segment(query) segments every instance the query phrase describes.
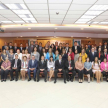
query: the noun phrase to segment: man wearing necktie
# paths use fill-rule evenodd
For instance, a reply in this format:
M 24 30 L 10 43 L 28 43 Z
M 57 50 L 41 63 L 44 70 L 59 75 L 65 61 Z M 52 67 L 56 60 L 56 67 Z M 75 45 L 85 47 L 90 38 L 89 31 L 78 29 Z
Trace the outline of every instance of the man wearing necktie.
M 33 72 L 34 74 L 33 78 L 34 76 L 34 81 L 36 81 L 36 74 L 38 63 L 38 61 L 36 60 L 34 55 L 32 55 L 32 59 L 30 61 L 29 59 L 28 70 L 28 74 L 29 78 L 28 81 L 32 80 L 31 79 L 30 73 Z
M 65 65 L 65 63 L 66 62 L 62 61 L 62 57 L 63 56 L 59 55 L 59 60 L 56 60 L 55 63 L 55 69 L 54 76 L 55 74 L 55 79 L 54 83 L 56 83 L 57 79 L 57 74 L 58 72 L 62 72 L 64 77 L 64 83 L 66 83 L 66 73 L 64 69 Z
M 32 53 L 34 48 L 33 41 L 32 42 L 31 40 L 30 45 L 28 48 L 28 53 L 31 54 L 31 51 Z
M 107 58 L 107 49 L 105 48 L 104 50 L 103 59 L 106 58 Z
M 44 81 L 47 82 L 47 61 L 45 61 L 45 59 L 43 55 L 42 54 L 41 59 L 38 64 L 37 79 L 37 82 L 39 82 L 39 76 L 40 72 L 43 72 L 45 76 Z

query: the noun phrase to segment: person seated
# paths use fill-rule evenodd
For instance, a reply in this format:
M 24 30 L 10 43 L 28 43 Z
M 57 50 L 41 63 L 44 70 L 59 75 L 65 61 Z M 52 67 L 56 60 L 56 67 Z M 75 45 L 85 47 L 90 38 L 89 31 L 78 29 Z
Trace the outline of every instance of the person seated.
M 59 60 L 56 60 L 55 63 L 55 69 L 54 76 L 55 74 L 55 79 L 54 83 L 56 83 L 57 79 L 57 74 L 58 72 L 62 72 L 64 76 L 64 83 L 66 83 L 66 74 L 64 69 L 65 65 L 64 60 L 63 62 L 62 57 L 63 56 L 59 55 Z
M 8 59 L 8 57 L 6 57 L 4 62 L 2 63 L 1 68 L 1 82 L 6 81 L 7 77 L 8 74 L 11 68 L 11 63 Z
M 21 72 L 22 80 L 25 80 L 25 75 L 28 70 L 28 65 L 27 56 L 23 56 L 23 59 L 21 63 Z
M 90 60 L 88 56 L 85 63 L 84 62 L 85 74 L 87 75 L 88 79 L 88 83 L 90 83 L 90 77 L 93 77 L 92 70 L 92 62 L 91 64 Z
M 67 81 L 69 81 L 69 72 L 73 73 L 72 74 L 71 76 L 70 74 L 70 81 L 73 82 L 73 79 L 76 74 L 74 67 L 75 67 L 74 61 L 73 59 L 72 61 L 70 56 L 68 56 L 68 61 L 66 61 L 65 65 L 66 69 Z
M 104 77 L 105 75 L 106 78 L 107 83 L 108 81 L 108 63 L 106 58 L 104 58 L 103 62 L 101 62 L 100 68 L 101 66 L 101 71 Z
M 53 77 L 55 67 L 55 63 L 52 56 L 51 56 L 49 61 L 47 61 L 47 66 L 49 74 L 49 81 L 51 81 L 52 75 Z
M 28 74 L 29 78 L 28 81 L 32 80 L 31 79 L 30 73 L 33 72 L 34 74 L 34 81 L 36 81 L 36 74 L 38 63 L 38 61 L 36 60 L 34 55 L 33 54 L 30 61 L 29 59 L 28 70 Z
M 43 54 L 41 57 L 41 59 L 38 64 L 37 77 L 37 82 L 39 82 L 39 76 L 40 72 L 43 72 L 45 76 L 44 81 L 47 82 L 47 60 L 46 62 Z
M 15 71 L 16 79 L 15 80 L 18 81 L 18 73 L 20 72 L 21 66 L 21 61 L 22 60 L 18 59 L 18 54 L 16 54 L 15 57 L 16 58 L 12 60 L 11 67 L 10 76 L 11 74 L 11 80 L 9 81 L 13 81 L 14 79 L 13 74 L 14 70 Z
M 82 61 L 82 57 L 80 56 L 79 55 L 78 59 L 75 64 L 76 71 L 78 74 L 79 79 L 79 83 L 82 83 L 83 76 L 84 70 L 84 63 Z
M 96 73 L 97 83 L 100 83 L 101 72 L 100 67 L 100 62 L 98 62 L 98 57 L 95 57 L 94 63 L 93 61 L 92 64 L 92 70 L 95 75 Z
M 53 60 L 55 60 L 55 54 L 53 53 L 51 48 L 49 48 L 49 50 L 46 54 L 46 60 L 49 60 L 51 55 L 52 57 L 53 55 Z

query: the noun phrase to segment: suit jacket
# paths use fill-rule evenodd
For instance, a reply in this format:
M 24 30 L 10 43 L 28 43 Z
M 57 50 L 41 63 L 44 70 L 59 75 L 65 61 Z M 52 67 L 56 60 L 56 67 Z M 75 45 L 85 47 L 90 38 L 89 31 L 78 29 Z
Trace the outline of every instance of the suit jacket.
M 40 69 L 38 70 L 43 69 L 47 70 L 47 61 L 44 60 L 44 61 L 42 65 L 41 59 L 38 64 L 38 69 Z
M 104 69 L 105 71 L 105 63 L 103 62 L 102 61 L 100 66 L 101 68 L 101 73 Z M 108 69 L 108 63 L 107 61 L 106 65 L 107 71 Z
M 104 54 L 100 53 L 100 59 L 99 56 L 99 51 L 97 54 L 98 58 L 102 63 L 103 59 L 103 55 Z
M 72 70 L 74 70 L 75 64 L 74 65 L 74 60 L 71 60 L 71 64 Z M 65 67 L 67 70 L 69 66 L 69 62 L 67 60 L 65 63 Z
M 32 51 L 33 52 L 34 47 L 33 45 L 33 49 L 30 45 L 28 48 L 28 52 L 30 55 Z
M 56 50 L 56 46 L 54 46 L 54 51 L 58 50 L 59 50 L 59 46 L 58 45 Z M 54 52 L 54 53 L 55 53 L 56 52 Z
M 5 46 L 2 46 L 2 52 L 5 48 Z
M 32 66 L 32 60 L 29 60 L 28 66 L 28 70 L 29 68 L 33 68 L 37 69 L 38 63 L 38 61 L 36 60 L 34 60 L 34 64 Z
M 13 47 L 13 53 L 16 53 L 17 52 L 17 48 L 18 50 L 19 48 L 18 46 L 15 50 L 15 47 Z
M 61 59 L 61 63 L 60 65 L 59 60 L 56 60 L 55 63 L 55 69 L 64 69 L 65 65 L 64 61 L 62 60 Z
M 23 46 L 21 50 L 21 47 L 19 47 L 21 54 L 23 49 L 24 50 Z
M 97 55 L 97 51 L 96 53 L 95 51 L 93 56 L 92 52 L 89 52 L 89 57 L 91 62 L 94 61 L 95 57 L 99 57 Z
M 63 54 L 65 55 L 62 55 L 62 60 L 65 61 L 68 59 L 68 55 L 67 54 Z
M 69 52 L 69 48 L 70 48 L 69 46 L 68 49 L 67 54 Z M 67 47 L 65 47 L 65 51 L 66 49 Z
M 81 51 L 79 46 L 77 46 L 77 50 L 79 54 Z M 72 46 L 72 50 L 75 54 L 75 46 Z
M 102 46 L 104 51 L 105 48 L 108 50 L 108 46 L 106 44 L 106 48 L 105 45 Z
M 102 62 L 105 57 L 106 59 L 108 54 L 107 55 L 106 53 L 106 58 L 105 55 L 103 52 L 103 57 Z
M 21 60 L 19 58 L 17 61 L 17 69 L 21 69 Z M 13 68 L 15 63 L 15 59 L 13 59 L 11 64 L 11 68 Z
M 62 54 L 62 50 L 63 48 L 60 49 L 59 47 L 58 50 L 59 54 Z
M 9 45 L 9 50 L 12 49 L 14 49 L 13 45 L 11 48 Z
M 102 53 L 104 49 L 102 45 L 101 48 Z M 97 50 L 98 52 L 99 47 L 98 45 Z

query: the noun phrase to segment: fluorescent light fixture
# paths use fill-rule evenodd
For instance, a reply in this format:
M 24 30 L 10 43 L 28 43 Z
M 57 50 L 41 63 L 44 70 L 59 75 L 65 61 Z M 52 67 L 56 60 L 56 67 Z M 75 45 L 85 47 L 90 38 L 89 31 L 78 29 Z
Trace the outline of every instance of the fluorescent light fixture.
M 1 23 L 14 23 L 11 21 L 1 21 Z
M 29 28 L 27 29 L 32 29 L 30 28 Z
M 23 21 L 12 21 L 15 23 L 26 23 Z
M 30 10 L 11 10 L 17 14 L 32 14 L 28 11 Z
M 31 15 L 28 16 L 31 18 L 33 18 L 33 16 Z
M 37 21 L 33 20 L 34 21 L 30 21 L 33 23 L 37 23 Z
M 13 9 L 27 9 L 27 7 L 23 4 L 15 3 L 17 4 L 5 4 L 8 8 Z
M 1 4 L 0 5 L 0 9 L 8 9 L 5 5 Z
M 80 19 L 76 21 L 81 22 L 86 22 L 92 19 Z
M 100 24 L 108 24 L 108 22 L 100 22 Z
M 24 18 L 25 17 L 26 18 L 28 16 L 24 15 L 18 15 L 19 17 Z
M 96 17 L 97 16 L 94 16 L 84 15 L 80 18 L 85 18 L 92 19 Z
M 57 28 L 56 28 L 54 29 L 59 29 Z
M 24 37 L 22 36 L 21 36 L 19 37 Z
M 98 24 L 100 22 L 93 22 L 93 24 Z
M 94 5 L 88 10 L 103 10 L 104 11 L 108 9 L 108 5 Z
M 33 18 L 23 18 L 23 20 L 31 20 L 29 21 L 34 20 L 36 19 Z
M 98 15 L 102 13 L 104 11 L 88 11 L 84 14 L 87 15 Z
M 78 21 L 74 23 L 80 23 L 85 24 L 87 22 L 82 22 Z

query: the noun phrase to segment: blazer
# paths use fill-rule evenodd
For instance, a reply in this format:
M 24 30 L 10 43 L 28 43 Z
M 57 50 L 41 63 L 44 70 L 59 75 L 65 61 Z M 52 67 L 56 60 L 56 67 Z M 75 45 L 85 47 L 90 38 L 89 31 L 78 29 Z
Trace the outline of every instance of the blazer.
M 59 46 L 57 46 L 57 50 L 55 45 L 54 47 L 54 51 L 59 50 Z
M 34 64 L 32 66 L 32 60 L 33 59 L 29 60 L 28 66 L 28 70 L 29 68 L 33 68 L 37 69 L 38 63 L 38 61 L 36 60 L 34 60 Z
M 5 46 L 2 46 L 2 52 L 5 48 Z
M 79 46 L 77 46 L 77 50 L 79 54 L 81 51 Z M 75 46 L 72 46 L 72 50 L 75 54 Z
M 21 69 L 21 60 L 19 58 L 17 61 L 17 69 Z M 15 59 L 13 59 L 11 63 L 11 68 L 13 68 L 15 63 Z
M 71 47 L 68 47 L 67 53 L 69 52 L 69 48 Z M 65 51 L 66 49 L 67 47 L 65 47 Z
M 9 45 L 9 50 L 11 49 L 15 49 L 14 48 L 13 46 L 10 47 Z
M 47 70 L 47 61 L 44 60 L 43 65 L 41 59 L 38 63 L 38 69 L 41 70 L 39 69 L 43 69 Z
M 100 68 L 101 66 L 101 73 L 104 69 L 105 71 L 105 66 L 104 62 L 101 62 Z M 108 69 L 108 63 L 107 61 L 106 65 L 107 71 Z
M 97 51 L 96 53 L 95 51 L 93 56 L 92 52 L 91 52 L 88 54 L 91 62 L 94 61 L 95 57 L 97 57 Z
M 33 49 L 30 45 L 28 48 L 28 52 L 30 55 L 32 51 L 33 53 L 34 46 L 33 44 Z
M 16 53 L 17 52 L 17 48 L 18 50 L 19 48 L 18 46 L 15 50 L 15 47 L 13 47 L 13 53 Z
M 74 60 L 71 60 L 71 64 L 72 70 L 74 70 L 75 64 L 74 65 Z M 67 60 L 65 63 L 65 67 L 67 70 L 69 66 L 69 62 Z
M 71 60 L 74 60 L 74 55 L 73 51 L 70 55 L 69 52 L 67 55 L 71 57 Z
M 102 53 L 104 49 L 102 45 L 101 48 Z M 98 52 L 99 47 L 98 45 L 97 50 Z
M 21 47 L 19 47 L 21 54 L 23 49 L 24 50 L 23 46 L 21 51 Z
M 49 52 L 47 52 L 46 55 L 46 59 L 49 60 L 50 58 Z M 52 52 L 53 60 L 55 60 L 55 54 L 53 53 Z
M 55 63 L 55 69 L 64 69 L 65 65 L 64 61 L 62 60 L 61 59 L 61 63 L 60 65 L 59 60 L 56 60 Z
M 63 54 L 65 55 L 62 55 L 62 60 L 65 61 L 68 59 L 68 55 L 67 54 Z
M 62 50 L 63 48 L 60 49 L 59 47 L 58 50 L 59 54 L 62 54 Z
M 98 58 L 102 63 L 103 59 L 103 55 L 104 54 L 100 53 L 100 58 L 99 55 L 99 51 L 97 54 Z

